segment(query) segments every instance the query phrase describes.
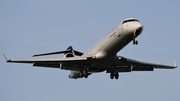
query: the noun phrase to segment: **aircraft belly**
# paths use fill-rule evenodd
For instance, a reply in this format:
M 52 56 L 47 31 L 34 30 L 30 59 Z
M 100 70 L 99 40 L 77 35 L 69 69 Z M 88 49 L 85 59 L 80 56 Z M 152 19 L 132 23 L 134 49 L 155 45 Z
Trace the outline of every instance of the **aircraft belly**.
M 62 64 L 61 67 L 61 69 L 66 70 L 76 71 L 80 71 L 84 70 L 84 67 L 88 65 L 76 64 Z M 88 69 L 88 72 L 92 72 L 90 73 L 95 72 L 101 72 L 105 71 L 105 67 L 106 69 L 108 65 L 105 65 L 93 63 Z

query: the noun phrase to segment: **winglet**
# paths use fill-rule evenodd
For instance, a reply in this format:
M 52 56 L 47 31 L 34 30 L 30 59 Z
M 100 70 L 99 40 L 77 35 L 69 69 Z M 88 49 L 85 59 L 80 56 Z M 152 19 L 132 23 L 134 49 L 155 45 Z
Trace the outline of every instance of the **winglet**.
M 174 66 L 177 67 L 176 61 L 174 61 Z
M 11 60 L 8 60 L 8 59 L 5 55 L 4 53 L 3 55 L 5 59 L 7 63 L 8 62 Z

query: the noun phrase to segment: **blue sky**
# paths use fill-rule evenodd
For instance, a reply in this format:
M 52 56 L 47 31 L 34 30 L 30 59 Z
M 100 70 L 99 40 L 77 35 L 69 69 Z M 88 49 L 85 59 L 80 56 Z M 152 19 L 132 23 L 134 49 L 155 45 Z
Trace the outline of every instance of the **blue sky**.
M 84 52 L 110 31 L 123 20 L 126 18 L 131 17 L 137 18 L 144 25 L 144 29 L 142 35 L 138 37 L 139 44 L 135 46 L 131 43 L 122 50 L 118 54 L 126 57 L 144 61 L 172 65 L 175 59 L 179 65 L 180 63 L 180 50 L 179 46 L 180 40 L 179 27 L 180 19 L 179 9 L 180 9 L 178 0 L 168 1 L 159 1 L 155 0 L 147 1 L 141 0 L 137 1 L 123 0 L 116 0 L 112 1 L 104 0 L 94 1 L 96 0 L 86 1 L 80 0 L 76 1 L 60 0 L 15 0 L 0 0 L 0 53 L 5 53 L 8 58 L 17 59 L 31 59 L 33 54 L 52 51 L 63 50 L 72 45 L 77 50 Z M 180 99 L 180 79 L 180 70 L 179 68 L 172 70 L 163 70 L 157 69 L 152 72 L 140 72 L 122 73 L 119 80 L 111 80 L 106 72 L 92 75 L 87 79 L 82 79 L 74 80 L 67 78 L 70 71 L 66 71 L 58 69 L 44 68 L 34 67 L 30 64 L 7 64 L 2 56 L 0 59 L 0 101 L 62 101 L 62 100 L 69 101 L 98 101 L 117 100 L 130 101 L 134 100 L 139 101 L 176 101 Z M 56 55 L 48 57 L 62 57 L 62 55 Z

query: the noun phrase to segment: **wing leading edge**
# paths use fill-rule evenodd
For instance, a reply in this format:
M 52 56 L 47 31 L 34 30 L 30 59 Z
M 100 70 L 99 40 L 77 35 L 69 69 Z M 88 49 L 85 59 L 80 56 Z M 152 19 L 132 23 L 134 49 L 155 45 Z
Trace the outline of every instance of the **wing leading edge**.
M 33 64 L 33 66 L 43 67 L 56 68 L 60 68 L 60 65 L 64 63 L 83 63 L 87 62 L 86 60 L 88 59 L 84 57 L 76 57 L 62 58 L 51 58 L 47 59 L 49 58 L 45 59 L 28 59 L 18 60 L 14 60 L 8 59 L 3 53 L 4 59 L 5 57 L 6 62 L 13 63 L 28 63 Z
M 8 59 L 3 53 L 4 59 L 5 57 L 6 62 L 17 63 L 27 63 L 42 62 L 55 62 L 62 63 L 69 62 L 73 62 L 78 61 L 78 62 L 87 60 L 87 58 L 85 57 L 76 57 L 62 58 L 54 58 L 40 59 L 28 59 L 18 60 L 14 60 Z

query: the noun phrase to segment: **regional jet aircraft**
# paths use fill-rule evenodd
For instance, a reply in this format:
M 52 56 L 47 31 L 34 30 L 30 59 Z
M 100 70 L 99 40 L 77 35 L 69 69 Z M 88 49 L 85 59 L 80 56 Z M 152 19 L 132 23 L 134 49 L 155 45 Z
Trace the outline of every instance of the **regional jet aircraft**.
M 121 50 L 129 43 L 132 41 L 134 45 L 138 45 L 138 41 L 136 39 L 142 32 L 143 31 L 143 27 L 141 23 L 136 19 L 132 18 L 128 18 L 123 21 L 116 27 L 104 37 L 85 53 L 80 52 L 75 50 L 70 45 L 66 50 L 62 51 L 52 52 L 34 55 L 34 57 L 37 56 L 42 56 L 46 55 L 59 54 L 63 53 L 65 57 L 61 58 L 37 59 L 15 60 L 10 60 L 4 55 L 6 62 L 19 63 L 32 63 L 34 67 L 35 66 L 44 67 L 55 68 L 59 68 L 65 70 L 70 70 L 69 78 L 75 79 L 80 78 L 86 78 L 93 73 L 101 72 L 105 71 L 110 74 L 110 78 L 113 79 L 118 79 L 119 77 L 119 73 L 125 72 L 138 71 L 153 71 L 155 67 L 156 68 L 163 69 L 173 69 L 177 67 L 176 63 L 174 61 L 174 66 L 163 65 L 159 64 L 145 62 L 129 59 L 122 56 L 117 56 L 117 53 Z

